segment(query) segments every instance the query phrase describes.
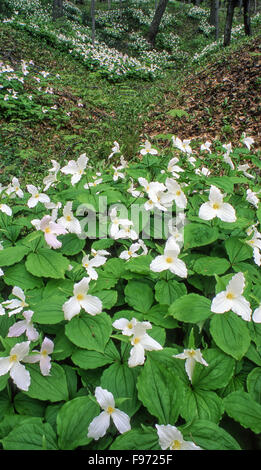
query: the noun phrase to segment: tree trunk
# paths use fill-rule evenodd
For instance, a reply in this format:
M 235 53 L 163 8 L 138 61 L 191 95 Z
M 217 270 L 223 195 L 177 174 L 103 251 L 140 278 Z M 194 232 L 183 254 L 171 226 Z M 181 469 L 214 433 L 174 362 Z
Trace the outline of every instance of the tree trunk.
M 209 21 L 211 25 L 215 26 L 215 38 L 217 42 L 219 35 L 219 0 L 211 0 L 210 13 Z
M 95 43 L 95 0 L 91 0 L 91 11 L 92 27 L 92 44 L 94 47 Z
M 250 0 L 243 0 L 244 18 L 244 24 L 245 34 L 249 36 L 250 34 L 251 36 L 251 32 L 250 15 Z
M 63 16 L 63 0 L 53 0 L 53 4 L 52 15 L 54 21 L 59 18 Z
M 150 27 L 148 35 L 148 41 L 153 45 L 154 45 L 157 33 L 158 33 L 159 28 L 162 17 L 165 11 L 167 6 L 168 0 L 159 0 L 159 2 L 152 21 Z
M 225 26 L 224 35 L 224 46 L 228 46 L 230 44 L 231 36 L 232 23 L 233 23 L 234 10 L 237 4 L 237 0 L 228 0 L 227 11 Z

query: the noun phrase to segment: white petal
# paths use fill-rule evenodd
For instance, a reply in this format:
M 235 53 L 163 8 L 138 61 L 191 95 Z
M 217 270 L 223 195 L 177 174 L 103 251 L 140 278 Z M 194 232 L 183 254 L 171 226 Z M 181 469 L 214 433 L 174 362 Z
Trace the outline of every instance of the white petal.
M 19 363 L 15 363 L 12 367 L 10 371 L 10 375 L 14 382 L 20 390 L 28 391 L 30 384 L 30 375 L 28 371 L 26 370 L 25 366 Z
M 181 433 L 176 427 L 169 424 L 167 425 L 158 425 L 156 424 L 157 433 L 159 438 L 159 442 L 162 449 L 163 450 L 169 449 L 171 445 L 174 440 L 180 441 L 180 442 L 184 440 Z
M 51 358 L 48 356 L 41 356 L 40 363 L 40 369 L 43 376 L 47 376 L 50 375 L 51 363 Z
M 222 221 L 232 223 L 236 221 L 236 217 L 235 210 L 231 205 L 227 203 L 223 203 L 221 208 L 217 210 L 217 217 L 221 219 Z
M 89 426 L 87 436 L 96 440 L 97 440 L 105 435 L 108 428 L 109 428 L 110 422 L 110 416 L 107 412 L 103 411 L 100 415 L 93 419 Z
M 0 358 L 0 376 L 7 374 L 11 368 L 12 364 L 9 357 L 2 357 L 4 358 Z
M 117 409 L 115 409 L 115 410 L 111 415 L 113 421 L 116 427 L 121 434 L 130 430 L 131 428 L 130 424 L 130 420 L 129 416 L 125 413 Z
M 246 321 L 250 321 L 251 319 L 251 313 L 252 313 L 249 302 L 242 296 L 239 297 L 233 300 L 233 302 L 231 308 L 232 311 L 243 318 Z
M 27 328 L 27 324 L 26 320 L 22 320 L 17 322 L 9 328 L 8 335 L 8 337 L 18 337 L 23 334 L 26 330 Z
M 81 307 L 88 313 L 93 316 L 101 313 L 102 311 L 102 303 L 100 299 L 98 297 L 90 295 L 87 295 L 83 301 L 81 301 Z
M 151 263 L 150 266 L 150 270 L 154 272 L 161 272 L 167 269 L 169 269 L 169 263 L 166 262 L 166 256 L 162 255 L 159 255 L 161 256 L 157 256 Z
M 74 295 L 77 296 L 78 294 L 82 294 L 87 292 L 89 288 L 89 285 L 90 279 L 86 277 L 84 277 L 81 281 L 75 284 L 74 285 Z
M 20 287 L 16 286 L 12 289 L 12 294 L 19 298 L 20 300 L 25 301 L 25 295 L 23 291 Z
M 68 301 L 63 304 L 63 307 L 64 317 L 66 320 L 70 320 L 75 316 L 80 313 L 81 307 L 79 303 L 76 299 L 75 297 L 71 297 Z
M 18 356 L 18 360 L 22 360 L 29 352 L 30 341 L 26 341 L 26 342 L 17 343 L 10 351 L 10 355 L 16 355 Z
M 176 258 L 174 262 L 170 264 L 169 268 L 172 273 L 180 277 L 185 278 L 187 277 L 187 269 L 185 263 L 181 260 L 177 258 Z
M 134 367 L 138 365 L 143 365 L 145 360 L 145 355 L 144 348 L 139 344 L 138 344 L 134 346 L 133 347 L 130 352 L 130 356 L 128 362 L 129 367 Z
M 226 291 L 223 291 L 216 295 L 216 297 L 212 300 L 211 309 L 212 312 L 221 314 L 226 312 L 230 310 L 231 308 L 232 303 L 231 300 L 227 299 L 226 295 Z
M 112 393 L 107 390 L 102 388 L 103 387 L 96 387 L 95 392 L 95 396 L 97 401 L 101 407 L 101 408 L 105 410 L 109 407 L 113 408 L 115 407 L 115 403 L 114 398 Z
M 199 218 L 203 219 L 204 220 L 211 220 L 216 217 L 217 213 L 216 210 L 213 209 L 211 204 L 208 202 L 202 204 L 199 210 Z
M 155 350 L 159 350 L 163 349 L 161 345 L 147 334 L 145 334 L 142 338 L 140 342 L 143 348 L 146 350 L 150 351 Z
M 238 272 L 240 273 L 235 274 L 229 282 L 226 289 L 227 292 L 232 292 L 234 295 L 239 296 L 243 293 L 245 285 L 245 280 L 244 275 L 242 272 Z
M 261 306 L 256 309 L 255 310 L 253 313 L 252 320 L 256 323 L 261 323 Z

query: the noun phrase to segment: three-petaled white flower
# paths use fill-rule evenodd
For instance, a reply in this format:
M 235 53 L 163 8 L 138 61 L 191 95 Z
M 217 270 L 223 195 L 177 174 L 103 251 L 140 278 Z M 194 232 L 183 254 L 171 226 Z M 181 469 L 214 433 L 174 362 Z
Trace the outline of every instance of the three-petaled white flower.
M 29 341 L 35 341 L 39 338 L 39 334 L 33 325 L 32 318 L 32 317 L 34 313 L 32 310 L 28 310 L 23 312 L 23 314 L 24 320 L 17 321 L 15 324 L 10 327 L 8 333 L 8 337 L 18 337 L 24 333 L 25 333 Z
M 12 290 L 12 294 L 18 299 L 13 299 L 2 302 L 2 306 L 3 304 L 6 309 L 12 310 L 9 313 L 9 317 L 15 314 L 22 312 L 22 310 L 26 307 L 28 307 L 28 305 L 25 301 L 25 296 L 24 292 L 20 287 L 16 286 L 14 286 Z
M 173 179 L 169 178 L 167 178 L 165 182 L 168 192 L 168 194 L 172 195 L 173 198 L 176 204 L 176 206 L 182 209 L 186 208 L 187 203 L 187 199 L 179 184 Z
M 152 148 L 151 144 L 150 142 L 146 140 L 144 146 L 143 144 L 143 148 L 140 151 L 141 155 L 145 155 L 149 153 L 149 154 L 154 155 L 158 154 L 158 151 L 156 149 Z
M 201 144 L 200 150 L 203 151 L 205 150 L 209 152 L 210 154 L 211 152 L 210 148 L 212 144 L 210 143 L 212 142 L 207 141 L 203 144 Z
M 211 307 L 211 311 L 218 314 L 222 314 L 231 310 L 235 313 L 243 318 L 244 320 L 249 321 L 251 320 L 251 309 L 250 304 L 242 295 L 245 285 L 245 280 L 244 275 L 241 271 L 232 277 L 227 286 L 225 291 L 223 291 L 217 294 L 212 301 Z
M 245 131 L 242 136 L 243 138 L 242 137 L 242 141 L 250 151 L 251 145 L 253 145 L 254 141 L 255 140 L 251 137 L 246 137 Z
M 203 450 L 191 441 L 185 441 L 181 432 L 174 426 L 169 424 L 167 425 L 156 425 L 156 427 L 159 439 L 159 443 L 163 451 L 164 450 Z
M 114 328 L 122 330 L 122 334 L 124 335 L 131 336 L 134 334 L 134 328 L 137 323 L 137 322 L 136 318 L 131 318 L 133 319 L 129 320 L 125 318 L 121 318 L 117 320 L 115 320 L 112 324 L 112 325 Z M 151 328 L 151 326 L 148 322 L 148 328 Z
M 172 173 L 172 176 L 176 178 L 179 178 L 180 176 L 179 172 L 184 172 L 185 170 L 181 168 L 177 165 L 175 164 L 179 162 L 179 159 L 176 157 L 175 157 L 171 159 L 168 164 L 168 169 L 167 167 L 168 172 Z
M 201 349 L 184 349 L 183 353 L 177 354 L 178 355 L 173 355 L 172 357 L 185 360 L 185 369 L 190 381 L 192 382 L 192 377 L 196 362 L 198 362 L 204 366 L 208 366 L 208 364 L 204 359 L 200 350 Z
M 55 222 L 54 221 L 52 216 L 48 215 L 45 215 L 41 220 L 37 219 L 35 219 L 31 221 L 32 225 L 34 225 L 36 229 L 41 231 L 44 233 L 44 237 L 47 244 L 52 248 L 57 249 L 61 247 L 62 243 L 56 238 L 57 236 L 67 234 L 68 232 L 64 227 L 64 226 Z
M 199 210 L 199 217 L 204 220 L 211 220 L 216 217 L 220 219 L 225 222 L 229 222 L 231 223 L 236 221 L 236 217 L 235 210 L 233 206 L 227 203 L 223 202 L 223 198 L 224 196 L 219 189 L 215 185 L 211 185 L 209 196 L 209 201 L 202 204 Z
M 77 160 L 78 161 L 70 160 L 68 163 L 65 167 L 61 168 L 61 172 L 62 172 L 67 175 L 70 174 L 72 175 L 71 180 L 71 184 L 74 185 L 78 182 L 79 182 L 86 168 L 89 159 L 88 158 L 84 152 Z
M 43 341 L 41 347 L 40 352 L 36 350 L 32 350 L 32 353 L 36 353 L 35 354 L 27 356 L 24 358 L 24 362 L 29 363 L 34 363 L 39 362 L 40 370 L 42 374 L 42 375 L 46 376 L 50 375 L 51 365 L 51 359 L 49 355 L 53 353 L 54 345 L 53 341 L 46 337 Z
M 10 372 L 10 376 L 17 387 L 22 390 L 28 391 L 31 381 L 29 372 L 26 370 L 25 366 L 20 363 L 29 353 L 29 349 L 30 341 L 25 341 L 27 342 L 22 342 L 15 345 L 10 351 L 10 355 L 7 357 L 0 357 L 0 376 L 4 375 Z
M 143 365 L 145 361 L 145 351 L 159 350 L 163 349 L 161 345 L 155 340 L 146 333 L 146 330 L 152 328 L 152 325 L 148 322 L 139 322 L 137 321 L 133 328 L 133 335 L 131 339 L 132 348 L 130 351 L 130 356 L 128 362 L 129 367 L 135 367 L 139 365 Z
M 249 189 L 247 189 L 247 194 L 246 199 L 249 203 L 253 205 L 257 208 L 258 208 L 259 200 L 257 196 L 260 192 L 261 191 L 255 192 Z
M 82 308 L 86 311 L 85 312 L 93 316 L 101 313 L 102 309 L 102 303 L 100 299 L 96 296 L 88 295 L 87 294 L 89 287 L 90 278 L 85 277 L 78 283 L 74 284 L 73 295 L 70 299 L 63 304 L 64 316 L 66 320 L 71 320 L 75 316 L 79 314 Z
M 163 255 L 158 256 L 152 261 L 150 265 L 150 269 L 154 272 L 161 272 L 168 269 L 174 274 L 178 276 L 183 278 L 187 277 L 187 269 L 185 263 L 181 260 L 177 258 L 180 252 L 180 248 L 176 242 L 175 238 L 172 235 L 167 241 L 165 247 Z
M 60 224 L 71 233 L 80 234 L 82 230 L 81 227 L 79 220 L 75 217 L 74 217 L 72 209 L 72 201 L 68 201 L 64 207 L 63 212 L 63 217 L 59 218 L 57 221 L 58 224 Z
M 189 145 L 191 141 L 190 139 L 184 139 L 183 142 L 180 138 L 173 136 L 172 135 L 172 139 L 173 145 L 183 152 L 189 154 L 190 154 L 192 153 L 192 149 L 190 145 Z
M 89 426 L 87 436 L 96 440 L 104 436 L 106 432 L 110 425 L 110 417 L 121 435 L 131 429 L 130 423 L 130 419 L 128 415 L 119 409 L 115 408 L 115 401 L 112 393 L 107 390 L 100 387 L 96 387 L 95 392 L 95 396 L 98 403 L 103 410 L 99 416 L 95 417 Z
M 98 274 L 94 268 L 96 268 L 106 263 L 107 259 L 103 256 L 99 256 L 97 253 L 97 255 L 90 259 L 90 255 L 85 255 L 82 260 L 82 266 L 85 268 L 88 275 L 91 279 L 97 280 L 98 278 Z
M 41 193 L 39 189 L 35 186 L 31 184 L 30 184 L 26 186 L 28 191 L 31 195 L 32 196 L 28 199 L 27 204 L 29 208 L 33 208 L 39 203 L 37 202 L 45 203 L 50 202 L 50 200 L 49 196 L 44 193 Z
M 115 238 L 120 230 L 119 226 L 121 225 L 124 226 L 124 227 L 133 225 L 133 222 L 127 219 L 118 218 L 117 213 L 117 208 L 115 207 L 113 207 L 110 213 L 111 224 L 110 229 L 110 236 L 113 238 Z
M 11 216 L 12 214 L 12 209 L 7 205 L 0 202 L 0 211 L 6 214 L 6 215 Z

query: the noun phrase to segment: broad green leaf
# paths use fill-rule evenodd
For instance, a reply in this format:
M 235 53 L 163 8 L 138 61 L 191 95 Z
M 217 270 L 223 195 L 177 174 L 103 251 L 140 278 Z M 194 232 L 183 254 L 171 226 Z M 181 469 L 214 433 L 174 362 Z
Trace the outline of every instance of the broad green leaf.
M 26 364 L 26 368 L 29 372 L 31 377 L 31 383 L 28 391 L 24 392 L 27 396 L 41 400 L 54 402 L 66 400 L 68 399 L 68 393 L 66 377 L 65 373 L 62 367 L 56 363 L 52 363 L 51 371 L 49 376 L 43 376 L 40 371 L 39 364 Z
M 75 255 L 79 253 L 83 250 L 86 243 L 86 239 L 80 239 L 76 234 L 72 233 L 68 233 L 68 234 L 60 236 L 59 240 L 62 242 L 62 246 L 60 250 L 61 253 L 65 255 L 71 256 Z
M 186 389 L 182 407 L 180 413 L 183 418 L 188 422 L 200 419 L 204 419 L 218 423 L 220 420 L 224 410 L 224 408 L 222 404 L 222 400 L 215 392 L 207 390 L 202 390 L 197 388 L 193 388 L 187 387 Z
M 206 450 L 241 450 L 239 445 L 236 441 L 230 434 L 213 422 L 207 420 L 199 419 L 189 425 L 180 430 L 181 431 L 185 440 L 192 441 L 203 449 Z
M 55 252 L 50 249 L 40 248 L 37 253 L 30 253 L 27 257 L 25 265 L 27 270 L 32 274 L 38 277 L 49 277 L 57 279 L 64 278 L 65 271 L 66 271 L 69 265 L 69 260 L 60 253 Z
M 255 401 L 253 399 L 249 393 L 242 391 L 236 391 L 224 398 L 225 412 L 232 418 L 236 421 L 240 423 L 244 428 L 250 428 L 253 432 L 257 434 L 261 433 L 261 405 Z
M 212 315 L 211 308 L 211 301 L 207 298 L 203 296 L 196 294 L 192 293 L 183 296 L 178 299 L 172 304 L 170 306 L 168 311 L 170 315 L 173 315 L 175 319 L 185 322 L 190 323 L 195 323 L 203 321 Z
M 125 266 L 126 270 L 130 271 L 134 273 L 142 274 L 147 275 L 151 273 L 150 266 L 152 259 L 153 259 L 151 255 L 144 255 L 136 258 L 132 258 L 127 262 Z
M 128 399 L 121 404 L 120 409 L 125 412 L 130 416 L 134 415 L 139 408 L 140 404 L 137 397 L 137 391 L 136 389 L 137 377 L 140 371 L 138 367 L 134 368 L 131 368 L 126 364 L 118 362 L 109 366 L 103 373 L 101 377 L 101 386 L 106 389 L 110 391 L 113 395 L 115 399 L 120 398 L 126 398 Z
M 252 370 L 249 374 L 247 378 L 247 389 L 252 399 L 261 405 L 261 368 L 257 367 Z
M 244 356 L 248 349 L 250 345 L 250 337 L 246 322 L 234 313 L 232 312 L 228 312 L 223 314 L 215 314 L 212 318 L 210 322 L 210 332 L 214 341 L 221 350 L 235 358 L 235 359 L 240 360 Z
M 57 415 L 57 428 L 59 449 L 64 450 L 72 450 L 89 443 L 92 439 L 87 437 L 88 428 L 92 420 L 99 415 L 101 410 L 98 404 L 88 396 L 81 397 L 78 397 L 64 404 L 59 411 Z
M 229 257 L 231 264 L 239 263 L 240 262 L 253 257 L 253 251 L 251 247 L 245 243 L 240 241 L 238 238 L 234 237 L 229 237 L 225 242 L 225 248 Z
M 217 349 L 205 349 L 203 356 L 208 364 L 208 366 L 201 365 L 200 363 L 197 363 L 193 372 L 193 387 L 198 388 L 205 390 L 213 390 L 225 387 L 232 378 L 235 366 L 235 360 L 221 351 Z
M 14 412 L 13 404 L 12 403 L 8 394 L 7 390 L 3 390 L 5 391 L 0 392 L 0 420 L 2 420 L 3 419 L 5 415 L 13 414 Z
M 5 248 L 2 250 L 0 250 L 0 267 L 6 266 L 10 266 L 21 261 L 24 257 L 26 254 L 30 252 L 30 248 L 20 245 L 21 246 L 17 246 Z
M 40 301 L 34 306 L 32 302 L 32 307 L 34 311 L 34 315 L 33 320 L 40 324 L 56 324 L 64 321 L 64 313 L 62 309 L 63 304 L 66 302 L 66 297 L 58 297 L 49 299 L 51 300 L 45 299 Z
M 18 286 L 24 290 L 30 289 L 39 288 L 43 286 L 43 281 L 37 277 L 34 276 L 25 269 L 25 264 L 21 262 L 4 270 L 5 274 L 4 280 L 7 285 Z
M 159 424 L 175 424 L 179 416 L 183 400 L 183 388 L 182 384 L 176 375 L 171 369 L 164 367 L 158 362 L 151 357 L 147 357 L 145 364 L 141 371 L 137 381 L 138 396 L 142 403 L 148 410 L 151 414 L 157 418 Z
M 92 295 L 97 296 L 102 302 L 103 311 L 104 310 L 109 310 L 116 304 L 118 296 L 118 294 L 116 290 L 102 290 L 90 289 L 88 293 Z
M 152 324 L 171 329 L 178 327 L 178 323 L 175 319 L 168 315 L 168 305 L 164 305 L 156 304 L 151 307 L 149 311 L 145 314 L 144 315 L 144 319 L 145 319 L 151 322 Z
M 81 368 L 86 370 L 91 369 L 95 369 L 111 363 L 116 361 L 120 361 L 120 356 L 118 351 L 113 342 L 110 340 L 105 347 L 104 352 L 92 351 L 85 349 L 76 349 L 73 353 L 71 357 L 72 361 Z
M 4 450 L 56 450 L 58 449 L 56 440 L 56 436 L 53 429 L 49 423 L 34 424 L 24 423 L 14 428 L 7 436 L 2 439 L 2 443 Z
M 155 297 L 159 304 L 165 305 L 169 305 L 171 304 L 180 297 L 186 294 L 187 290 L 185 284 L 174 280 L 164 281 L 166 280 L 161 280 L 156 283 L 155 288 Z
M 117 437 L 113 443 L 110 447 L 110 450 L 143 450 L 147 451 L 152 450 L 160 450 L 161 448 L 159 444 L 159 441 L 156 429 L 149 427 L 142 426 L 142 428 L 132 429 L 126 433 L 123 434 Z
M 16 412 L 20 414 L 21 415 L 25 415 L 43 417 L 45 412 L 45 405 L 42 401 L 34 399 L 28 396 L 21 392 L 20 392 L 15 395 L 14 400 L 14 405 Z
M 215 274 L 219 275 L 225 273 L 230 267 L 230 263 L 224 258 L 213 257 L 205 256 L 207 257 L 202 257 L 195 261 L 193 265 L 193 270 L 197 273 L 206 276 L 214 276 Z
M 145 313 L 149 310 L 153 303 L 154 299 L 153 291 L 151 287 L 147 284 L 143 282 L 134 281 L 130 280 L 124 290 L 126 303 L 138 311 Z
M 210 244 L 217 240 L 219 236 L 219 232 L 215 227 L 211 227 L 205 224 L 191 223 L 184 226 L 184 248 L 185 250 L 193 248 Z
M 109 340 L 112 331 L 111 320 L 109 316 L 104 313 L 94 316 L 85 313 L 80 316 L 78 315 L 73 318 L 69 321 L 65 327 L 65 333 L 71 342 L 80 348 L 97 351 L 103 353 L 106 345 Z
M 216 186 L 220 189 L 224 191 L 226 193 L 233 193 L 234 185 L 234 181 L 231 177 L 223 175 L 222 177 L 208 177 L 207 180 L 207 184 Z

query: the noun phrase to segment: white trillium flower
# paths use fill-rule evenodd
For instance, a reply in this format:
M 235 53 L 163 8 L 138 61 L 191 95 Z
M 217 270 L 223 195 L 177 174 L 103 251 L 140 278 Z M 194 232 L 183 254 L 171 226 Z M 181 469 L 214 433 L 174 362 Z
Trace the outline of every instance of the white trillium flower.
M 123 174 L 120 170 L 124 167 L 121 166 L 117 167 L 113 166 L 112 167 L 114 170 L 113 177 L 113 181 L 118 181 L 119 178 L 124 179 L 125 177 L 124 172 Z
M 249 189 L 247 189 L 247 194 L 246 199 L 249 203 L 253 205 L 257 208 L 258 208 L 259 200 L 257 196 L 260 192 L 261 191 L 256 192 L 252 191 Z
M 13 215 L 12 214 L 12 210 L 8 205 L 0 203 L 0 211 L 4 213 L 9 216 Z
M 78 161 L 70 160 L 68 163 L 65 167 L 61 168 L 61 172 L 62 172 L 67 175 L 70 174 L 72 175 L 71 182 L 72 185 L 74 185 L 78 182 L 79 182 L 85 170 L 89 159 L 87 157 L 85 153 L 84 153 L 76 160 Z
M 137 321 L 133 329 L 133 335 L 131 340 L 132 348 L 130 352 L 130 356 L 128 362 L 129 367 L 135 367 L 139 365 L 143 365 L 145 361 L 145 351 L 159 350 L 163 349 L 161 345 L 147 334 L 145 330 L 153 328 L 149 322 L 139 322 Z
M 160 192 L 162 192 L 166 190 L 166 186 L 162 183 L 156 182 L 151 182 L 149 183 L 146 178 L 140 177 L 139 176 L 138 181 L 141 187 L 142 185 L 144 189 L 147 193 L 149 197 L 155 201 L 156 198 L 157 200 L 156 194 Z
M 243 136 L 242 142 L 246 145 L 246 147 L 250 150 L 251 147 L 254 143 L 255 142 L 253 138 L 251 137 L 246 137 L 246 135 L 244 131 Z
M 110 216 L 111 221 L 110 232 L 110 236 L 114 239 L 117 235 L 120 229 L 119 227 L 120 225 L 127 226 L 133 225 L 133 222 L 127 219 L 118 218 L 117 214 L 117 210 L 115 207 L 111 209 Z
M 168 190 L 169 194 L 171 194 L 172 195 L 177 207 L 178 207 L 182 209 L 186 208 L 187 204 L 187 199 L 179 184 L 174 180 L 170 178 L 167 178 L 165 184 Z
M 163 451 L 164 450 L 203 450 L 191 441 L 185 441 L 181 432 L 174 426 L 169 424 L 167 425 L 156 425 L 156 427 L 159 439 L 159 443 Z
M 62 244 L 56 237 L 59 235 L 63 235 L 68 233 L 66 229 L 61 224 L 55 223 L 52 216 L 48 215 L 45 215 L 41 220 L 37 219 L 32 220 L 31 223 L 35 226 L 36 230 L 40 230 L 44 233 L 44 237 L 47 244 L 52 248 L 56 249 L 61 248 Z
M 2 304 L 6 309 L 10 309 L 11 310 L 9 313 L 9 317 L 15 314 L 22 312 L 22 310 L 26 307 L 28 307 L 28 305 L 25 301 L 25 296 L 24 292 L 20 287 L 16 286 L 14 286 L 12 290 L 12 294 L 18 299 L 13 299 L 2 302 Z
M 52 168 L 47 171 L 49 171 L 49 175 L 46 176 L 43 180 L 43 184 L 45 185 L 44 190 L 45 192 L 50 187 L 54 185 L 55 182 L 57 182 L 57 175 L 60 169 L 60 164 L 55 160 L 51 160 L 53 166 Z
M 28 191 L 31 195 L 27 202 L 28 207 L 31 208 L 35 207 L 38 203 L 39 202 L 43 203 L 47 203 L 51 201 L 50 200 L 49 196 L 43 193 L 40 193 L 40 190 L 35 186 L 30 184 L 26 186 Z
M 58 224 L 60 224 L 71 233 L 80 234 L 82 230 L 81 227 L 80 223 L 78 219 L 74 217 L 72 210 L 72 201 L 68 201 L 64 207 L 63 212 L 63 217 L 59 218 L 57 221 Z
M 245 285 L 245 280 L 244 275 L 241 271 L 233 276 L 227 286 L 225 291 L 218 293 L 212 301 L 211 307 L 211 311 L 218 314 L 222 314 L 231 310 L 235 313 L 240 316 L 246 321 L 251 321 L 251 309 L 250 304 L 242 295 Z
M 173 136 L 172 135 L 172 139 L 173 145 L 183 152 L 189 154 L 193 153 L 192 152 L 192 150 L 189 144 L 190 144 L 191 140 L 187 139 L 184 139 L 183 142 L 180 138 Z
M 178 355 L 173 355 L 172 357 L 185 360 L 185 369 L 190 381 L 192 382 L 192 378 L 194 369 L 196 362 L 198 362 L 204 366 L 208 366 L 208 364 L 204 359 L 200 350 L 201 349 L 184 349 L 183 353 L 177 354 Z
M 171 159 L 168 164 L 168 169 L 167 167 L 168 172 L 172 173 L 172 176 L 176 178 L 178 178 L 180 177 L 179 173 L 182 172 L 184 172 L 184 169 L 181 168 L 177 165 L 175 164 L 179 162 L 179 159 L 176 157 L 175 157 Z
M 259 266 L 261 265 L 261 256 L 260 252 L 261 248 L 261 233 L 257 231 L 258 230 L 254 228 L 253 234 L 251 239 L 245 241 L 247 244 L 253 248 L 253 255 L 255 263 Z
M 96 280 L 98 279 L 98 275 L 95 269 L 93 268 L 96 268 L 104 264 L 108 260 L 103 256 L 101 256 L 97 255 L 91 259 L 90 260 L 90 255 L 85 255 L 82 260 L 82 266 L 85 268 L 88 275 L 91 279 Z
M 17 322 L 9 328 L 8 335 L 8 337 L 18 337 L 25 333 L 29 341 L 35 341 L 39 338 L 39 334 L 33 325 L 32 318 L 34 312 L 30 310 L 23 312 L 23 317 L 26 319 Z
M 123 253 L 122 251 L 119 257 L 122 259 L 128 260 L 129 259 L 135 257 L 141 256 L 141 254 L 138 254 L 137 251 L 139 251 L 141 247 L 142 248 L 140 243 L 138 242 L 131 245 L 128 250 L 124 250 Z M 144 255 L 144 252 L 143 253 Z
M 141 155 L 145 155 L 149 153 L 149 154 L 154 155 L 158 154 L 158 151 L 155 149 L 153 149 L 150 142 L 146 140 L 144 145 L 142 149 L 140 151 Z
M 51 365 L 51 359 L 49 355 L 53 353 L 54 345 L 53 341 L 46 337 L 43 341 L 41 347 L 40 352 L 33 350 L 32 353 L 36 353 L 31 356 L 27 356 L 24 358 L 24 362 L 29 363 L 34 363 L 39 362 L 40 368 L 42 375 L 46 376 L 50 375 Z
M 122 330 L 122 334 L 128 336 L 132 336 L 134 333 L 134 328 L 137 323 L 137 322 L 136 318 L 131 318 L 133 319 L 129 320 L 125 318 L 121 318 L 117 320 L 115 320 L 112 324 L 112 325 L 114 328 Z M 148 322 L 148 328 L 151 328 L 151 326 Z
M 74 285 L 73 296 L 69 300 L 65 302 L 63 306 L 64 316 L 66 320 L 71 320 L 75 316 L 79 314 L 82 308 L 86 311 L 85 312 L 93 316 L 101 313 L 102 309 L 102 303 L 100 299 L 96 296 L 88 295 L 87 294 L 89 287 L 90 278 L 85 277 L 79 282 Z
M 185 278 L 187 277 L 187 269 L 185 263 L 181 260 L 177 258 L 180 252 L 180 248 L 176 242 L 176 240 L 171 236 L 167 241 L 165 247 L 163 255 L 158 256 L 151 262 L 150 267 L 151 271 L 156 272 L 161 272 L 168 269 L 174 274 L 180 277 Z
M 203 151 L 205 150 L 209 152 L 210 153 L 212 153 L 210 149 L 211 145 L 212 145 L 211 142 L 207 141 L 205 143 L 201 145 L 200 150 Z
M 29 372 L 26 370 L 25 366 L 20 363 L 29 353 L 29 349 L 30 341 L 25 341 L 27 342 L 22 342 L 15 345 L 10 351 L 10 355 L 7 357 L 0 357 L 0 376 L 4 375 L 10 372 L 10 376 L 15 384 L 18 388 L 24 391 L 28 391 L 30 385 L 30 381 L 31 381 Z
M 223 198 L 224 196 L 218 188 L 212 185 L 211 186 L 209 196 L 209 201 L 202 204 L 199 210 L 199 217 L 205 220 L 211 220 L 216 217 L 220 219 L 225 222 L 229 222 L 231 223 L 236 221 L 236 216 L 235 211 L 232 205 L 223 202 Z
M 23 198 L 24 194 L 20 186 L 19 180 L 15 177 L 14 176 L 11 183 L 6 190 L 6 193 L 9 195 L 11 195 L 11 198 L 15 196 L 15 195 L 19 197 L 19 198 Z
M 107 390 L 100 387 L 96 387 L 95 392 L 95 396 L 98 403 L 103 410 L 100 415 L 93 419 L 89 426 L 87 436 L 95 440 L 99 439 L 105 435 L 110 425 L 110 417 L 119 432 L 119 433 L 123 434 L 131 429 L 129 416 L 115 407 L 115 401 L 112 393 Z
M 126 225 L 122 224 L 122 226 L 117 233 L 114 238 L 117 239 L 123 238 L 121 239 L 129 238 L 133 240 L 134 240 L 138 239 L 138 235 L 135 230 L 132 229 L 130 224 Z
M 114 141 L 114 147 L 111 148 L 112 152 L 109 156 L 108 159 L 111 159 L 112 157 L 115 153 L 119 153 L 120 152 L 120 148 L 118 142 L 116 141 Z
M 255 179 L 255 176 L 252 175 L 245 170 L 248 170 L 250 168 L 249 164 L 245 164 L 241 165 L 238 165 L 237 169 L 238 171 L 242 171 L 245 176 L 252 179 Z

